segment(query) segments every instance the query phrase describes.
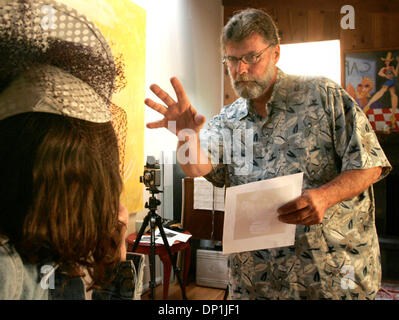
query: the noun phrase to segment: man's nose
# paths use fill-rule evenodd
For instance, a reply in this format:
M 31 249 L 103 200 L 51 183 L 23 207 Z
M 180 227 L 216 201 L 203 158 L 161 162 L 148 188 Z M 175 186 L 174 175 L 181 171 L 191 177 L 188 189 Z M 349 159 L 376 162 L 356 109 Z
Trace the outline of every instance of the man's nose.
M 237 64 L 237 73 L 240 74 L 248 73 L 248 69 L 249 65 L 244 63 L 242 60 L 239 60 Z

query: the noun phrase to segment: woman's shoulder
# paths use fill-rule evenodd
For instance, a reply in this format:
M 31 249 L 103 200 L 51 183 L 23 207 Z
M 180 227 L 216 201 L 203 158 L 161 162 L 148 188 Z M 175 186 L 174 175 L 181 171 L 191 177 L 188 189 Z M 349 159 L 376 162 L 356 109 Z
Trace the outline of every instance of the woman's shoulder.
M 9 299 L 15 299 L 18 294 L 18 267 L 17 254 L 5 236 L 0 235 L 0 300 Z M 22 272 L 22 270 L 19 271 Z
M 18 252 L 6 237 L 0 235 L 0 300 L 16 300 L 20 299 L 27 300 L 38 299 L 43 300 L 48 300 L 48 288 L 43 286 L 40 277 L 40 271 L 38 265 L 35 264 L 25 263 Z

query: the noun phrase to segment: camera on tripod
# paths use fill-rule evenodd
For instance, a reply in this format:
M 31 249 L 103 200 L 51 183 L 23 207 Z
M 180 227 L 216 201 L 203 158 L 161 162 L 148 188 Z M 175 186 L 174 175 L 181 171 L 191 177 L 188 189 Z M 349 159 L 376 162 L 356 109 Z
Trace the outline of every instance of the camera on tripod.
M 151 188 L 155 188 L 160 186 L 161 184 L 161 175 L 160 166 L 153 156 L 147 156 L 147 161 L 145 166 L 144 167 L 144 171 L 143 176 L 140 176 L 140 182 L 145 184 L 144 185 L 147 187 L 151 189 Z
M 135 252 L 145 231 L 148 226 L 150 227 L 150 258 L 149 256 L 150 264 L 150 281 L 149 286 L 151 289 L 151 296 L 153 300 L 155 297 L 156 276 L 155 275 L 155 228 L 158 227 L 160 233 L 165 247 L 167 251 L 169 258 L 172 263 L 173 269 L 178 279 L 182 292 L 183 300 L 187 299 L 182 281 L 180 277 L 180 269 L 177 268 L 176 263 L 173 259 L 172 253 L 162 224 L 162 218 L 156 214 L 157 206 L 161 205 L 161 201 L 156 198 L 155 194 L 163 192 L 156 188 L 161 185 L 161 175 L 160 166 L 153 156 L 147 156 L 147 161 L 144 170 L 143 176 L 140 176 L 140 182 L 145 184 L 151 194 L 149 201 L 145 203 L 145 208 L 149 209 L 148 213 L 145 217 L 139 231 L 131 251 Z

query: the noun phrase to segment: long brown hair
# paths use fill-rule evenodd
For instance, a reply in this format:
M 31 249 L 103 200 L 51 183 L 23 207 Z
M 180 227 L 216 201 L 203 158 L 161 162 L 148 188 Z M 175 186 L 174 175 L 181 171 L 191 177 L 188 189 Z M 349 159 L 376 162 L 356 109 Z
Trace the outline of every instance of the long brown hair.
M 99 285 L 103 283 L 108 269 L 115 268 L 120 259 L 120 233 L 122 226 L 118 221 L 119 199 L 122 189 L 122 182 L 119 172 L 119 160 L 116 136 L 111 123 L 97 124 L 71 118 L 45 113 L 25 113 L 0 121 L 0 232 L 6 235 L 24 260 L 31 263 L 42 264 L 49 262 L 56 262 L 64 272 L 71 277 L 80 275 L 81 267 L 86 267 L 93 281 L 92 285 Z

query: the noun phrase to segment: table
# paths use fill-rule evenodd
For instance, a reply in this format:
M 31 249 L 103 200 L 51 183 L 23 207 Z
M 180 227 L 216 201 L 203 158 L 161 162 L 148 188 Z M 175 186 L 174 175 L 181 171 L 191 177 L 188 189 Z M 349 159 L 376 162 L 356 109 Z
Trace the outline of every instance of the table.
M 168 292 L 171 272 L 172 268 L 172 264 L 165 246 L 162 244 L 156 244 L 155 249 L 155 254 L 159 256 L 163 264 L 164 275 L 163 280 L 163 298 L 165 301 L 168 297 Z M 190 267 L 191 250 L 190 239 L 186 242 L 181 242 L 179 241 L 172 245 L 170 248 L 172 255 L 184 250 L 184 276 L 182 280 L 183 287 L 185 288 L 188 279 L 189 265 Z M 151 248 L 150 243 L 144 243 L 140 242 L 134 252 L 139 253 L 150 255 Z M 131 233 L 126 239 L 128 252 L 132 250 L 133 246 L 138 234 L 136 233 Z M 188 232 L 183 232 L 186 234 L 191 234 Z

